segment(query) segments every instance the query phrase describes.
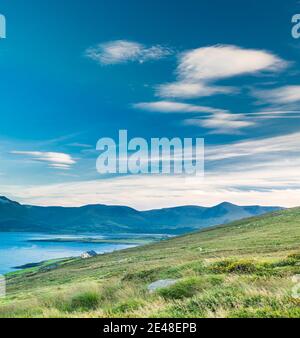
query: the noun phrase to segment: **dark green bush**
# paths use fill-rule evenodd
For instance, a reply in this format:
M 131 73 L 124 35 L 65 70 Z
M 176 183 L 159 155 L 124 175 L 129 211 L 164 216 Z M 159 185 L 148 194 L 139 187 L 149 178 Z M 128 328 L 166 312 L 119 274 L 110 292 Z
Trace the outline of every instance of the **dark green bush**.
M 214 284 L 218 283 L 222 283 L 222 280 L 218 279 L 219 280 L 212 278 L 208 278 L 190 277 L 177 282 L 177 283 L 166 288 L 162 288 L 157 291 L 159 295 L 166 299 L 180 299 L 192 297 L 198 292 L 210 287 Z
M 250 274 L 263 271 L 266 270 L 266 266 L 262 265 L 251 260 L 242 259 L 244 260 L 227 260 L 221 261 L 214 263 L 210 266 L 209 265 L 209 270 L 210 270 L 215 273 L 227 273 L 246 274 Z
M 300 252 L 296 253 L 294 253 L 287 256 L 287 258 L 293 259 L 299 261 L 300 259 Z
M 71 311 L 85 311 L 92 310 L 96 309 L 99 305 L 100 301 L 100 296 L 98 293 L 90 291 L 85 291 L 87 292 L 83 292 L 76 295 L 71 299 L 70 306 L 69 306 Z

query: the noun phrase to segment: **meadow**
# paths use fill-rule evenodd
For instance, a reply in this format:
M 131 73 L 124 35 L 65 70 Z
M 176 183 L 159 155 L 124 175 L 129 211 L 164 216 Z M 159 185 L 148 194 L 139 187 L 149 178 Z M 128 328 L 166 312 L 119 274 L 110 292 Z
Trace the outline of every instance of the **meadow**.
M 0 299 L 0 317 L 174 317 L 229 317 L 233 318 L 254 317 L 280 318 L 285 317 L 300 317 L 300 297 L 298 298 L 298 280 L 297 276 L 300 272 L 300 208 L 294 208 L 257 217 L 250 218 L 159 242 L 107 254 L 84 260 L 77 259 L 57 261 L 54 270 L 39 266 L 7 274 L 7 297 Z M 148 290 L 149 285 L 155 281 L 172 279 L 174 283 L 168 287 L 156 289 L 153 293 Z

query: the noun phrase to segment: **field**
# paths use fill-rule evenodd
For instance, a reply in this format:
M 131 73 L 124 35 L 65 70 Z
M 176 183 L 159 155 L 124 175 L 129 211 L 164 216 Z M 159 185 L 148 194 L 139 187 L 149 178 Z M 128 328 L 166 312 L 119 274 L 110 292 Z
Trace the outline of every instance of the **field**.
M 300 299 L 297 292 L 300 280 L 297 276 L 300 272 L 300 207 L 266 215 L 247 219 L 152 244 L 103 255 L 84 260 L 58 261 L 52 269 L 36 267 L 7 275 L 7 297 L 0 300 L 0 317 L 300 317 Z M 156 281 L 172 279 L 175 284 L 149 292 L 148 285 Z

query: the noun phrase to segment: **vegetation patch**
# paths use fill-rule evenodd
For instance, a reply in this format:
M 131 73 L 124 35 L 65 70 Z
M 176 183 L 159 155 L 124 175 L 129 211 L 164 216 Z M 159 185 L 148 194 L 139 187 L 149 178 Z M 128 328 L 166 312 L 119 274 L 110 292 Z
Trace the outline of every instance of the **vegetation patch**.
M 180 266 L 176 267 L 161 267 L 145 270 L 138 271 L 136 272 L 126 273 L 122 279 L 123 281 L 138 282 L 143 282 L 145 283 L 152 282 L 158 279 L 167 278 L 179 278 L 183 276 L 182 272 L 183 268 Z
M 287 256 L 289 257 L 286 257 L 294 260 L 299 261 L 300 261 L 300 252 L 296 252 L 298 253 L 294 253 Z
M 92 291 L 85 291 L 74 296 L 71 300 L 69 306 L 70 311 L 84 311 L 93 310 L 97 308 L 99 306 L 101 297 L 99 293 Z
M 124 301 L 122 302 L 113 307 L 110 312 L 114 314 L 123 314 L 129 312 L 131 312 L 137 310 L 144 305 L 144 302 L 142 300 L 138 299 L 130 299 L 126 301 Z
M 224 260 L 214 263 L 208 267 L 211 272 L 222 274 L 234 273 L 237 274 L 249 274 L 262 273 L 266 273 L 270 272 L 269 266 L 265 264 L 256 262 L 252 260 L 242 259 L 240 260 Z
M 159 289 L 157 292 L 159 295 L 165 299 L 179 299 L 188 298 L 192 297 L 199 292 L 214 285 L 221 284 L 223 280 L 216 278 L 208 278 L 194 277 L 190 277 L 177 282 L 177 283 L 166 288 Z
M 175 317 L 179 318 L 200 317 L 251 317 L 255 318 L 300 317 L 300 301 L 292 295 L 296 282 L 291 277 L 300 274 L 300 255 L 299 251 L 300 235 L 300 208 L 281 211 L 275 214 L 262 216 L 235 222 L 228 225 L 206 229 L 202 231 L 145 246 L 98 256 L 91 260 L 75 260 L 68 262 L 58 262 L 59 268 L 40 273 L 37 267 L 9 274 L 7 280 L 7 297 L 0 299 L 0 317 L 137 317 Z M 147 288 L 151 282 L 173 278 L 177 283 L 150 293 Z M 200 247 L 205 247 L 205 251 L 196 250 Z

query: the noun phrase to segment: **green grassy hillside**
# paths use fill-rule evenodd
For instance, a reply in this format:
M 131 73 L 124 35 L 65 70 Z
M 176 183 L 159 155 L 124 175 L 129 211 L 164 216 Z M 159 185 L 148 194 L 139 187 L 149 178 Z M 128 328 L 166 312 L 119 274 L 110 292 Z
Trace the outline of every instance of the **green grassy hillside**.
M 0 301 L 0 317 L 183 317 L 300 317 L 300 301 L 293 293 L 297 280 L 292 277 L 300 273 L 300 208 L 296 208 L 236 222 L 153 244 L 104 255 L 85 260 L 64 261 L 52 270 L 35 268 L 8 275 L 8 296 Z M 176 279 L 176 284 L 150 293 L 147 289 L 148 285 L 160 279 Z

